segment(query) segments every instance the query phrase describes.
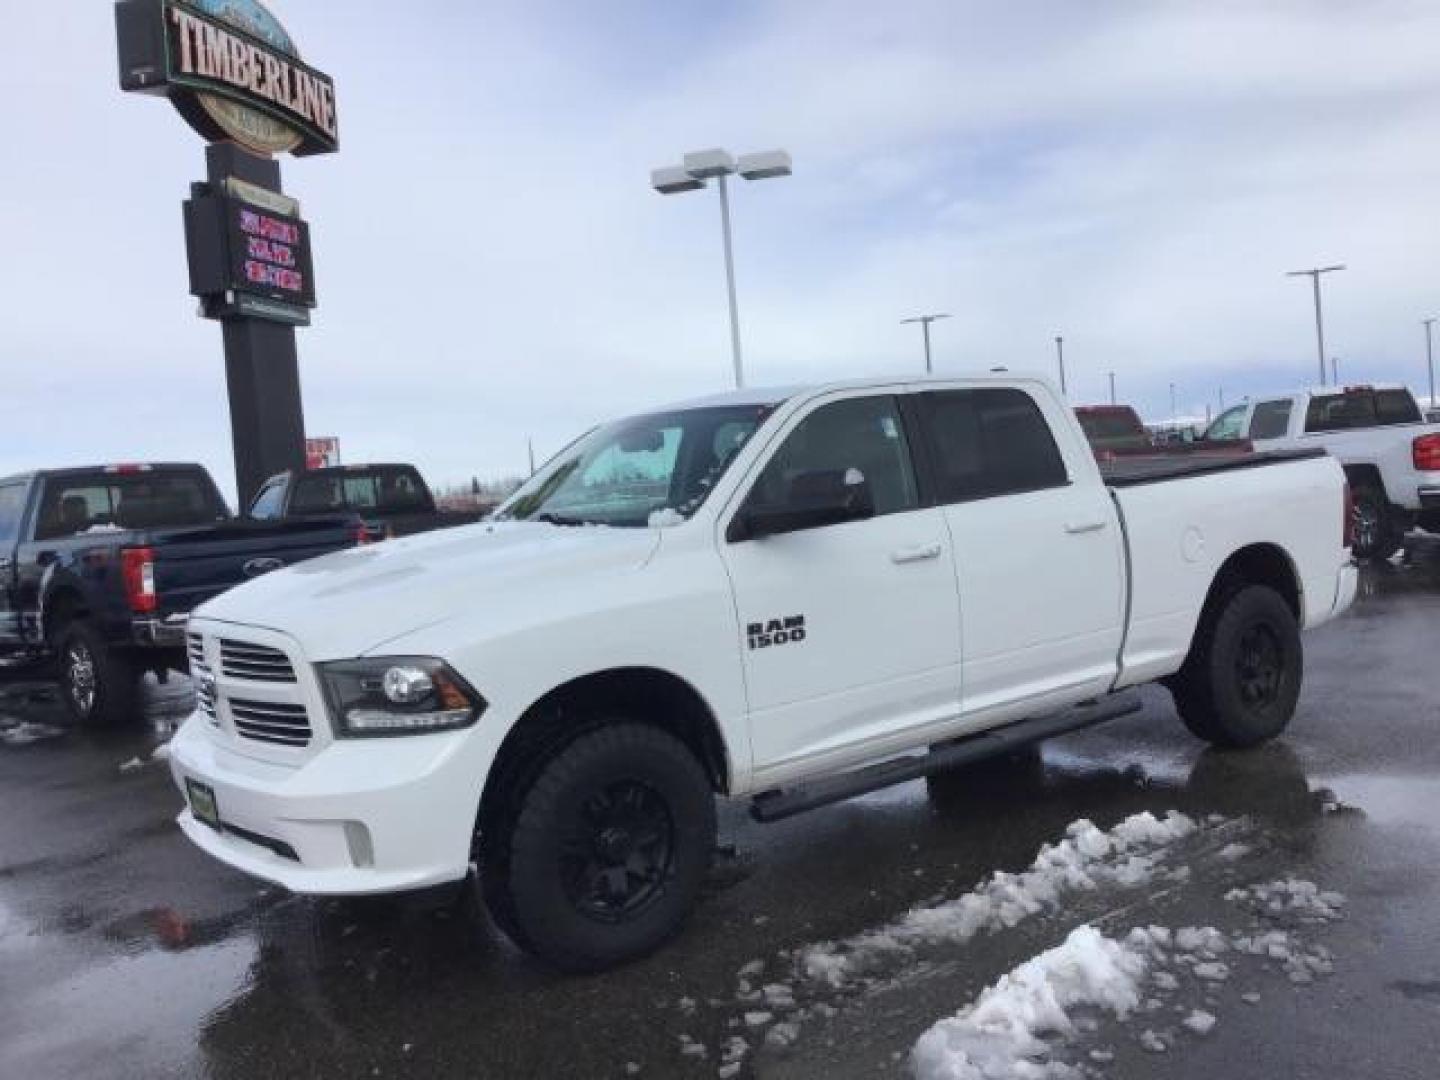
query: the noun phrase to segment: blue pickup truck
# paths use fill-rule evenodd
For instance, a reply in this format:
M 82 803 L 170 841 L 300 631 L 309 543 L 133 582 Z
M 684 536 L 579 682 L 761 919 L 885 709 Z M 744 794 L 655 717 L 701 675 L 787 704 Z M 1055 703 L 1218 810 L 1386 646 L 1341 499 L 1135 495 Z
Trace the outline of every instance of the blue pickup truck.
M 206 469 L 194 464 L 139 464 L 47 470 L 0 478 L 0 664 L 57 661 L 63 699 L 78 723 L 97 726 L 121 721 L 133 713 L 138 680 L 149 670 L 161 677 L 186 669 L 185 628 L 191 609 L 248 578 L 367 540 L 364 523 L 352 513 L 281 522 L 234 520 Z

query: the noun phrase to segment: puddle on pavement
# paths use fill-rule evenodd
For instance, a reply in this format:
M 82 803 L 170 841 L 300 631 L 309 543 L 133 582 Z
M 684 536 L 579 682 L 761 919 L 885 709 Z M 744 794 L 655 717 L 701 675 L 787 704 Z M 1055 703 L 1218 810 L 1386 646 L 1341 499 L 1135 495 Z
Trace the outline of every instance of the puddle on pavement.
M 1322 783 L 1332 791 L 1340 805 L 1361 810 L 1371 821 L 1386 825 L 1412 825 L 1433 830 L 1440 827 L 1440 778 L 1417 776 L 1393 776 L 1349 775 L 1323 779 Z

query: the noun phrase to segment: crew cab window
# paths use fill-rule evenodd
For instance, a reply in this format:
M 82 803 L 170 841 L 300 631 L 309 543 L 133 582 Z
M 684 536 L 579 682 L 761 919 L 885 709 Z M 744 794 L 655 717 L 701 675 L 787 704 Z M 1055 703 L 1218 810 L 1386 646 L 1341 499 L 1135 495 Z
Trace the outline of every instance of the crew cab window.
M 984 388 L 972 390 L 936 391 L 923 394 L 926 437 L 937 473 L 938 498 L 947 504 L 1065 486 L 1069 483 L 1068 473 L 1048 423 L 1031 395 L 1013 388 Z
M 1286 435 L 1293 406 L 1291 398 L 1259 402 L 1255 406 L 1249 429 L 1249 438 L 1258 440 L 1281 438 Z
M 799 423 L 766 465 L 748 496 L 752 506 L 781 508 L 788 504 L 793 480 L 802 473 L 860 471 L 869 484 L 876 516 L 917 508 L 919 498 L 911 456 L 895 399 L 888 396 L 849 399 L 821 406 Z
M 1408 390 L 1347 390 L 1339 394 L 1313 395 L 1307 412 L 1305 431 L 1310 432 L 1322 432 L 1421 422 L 1422 418 L 1417 404 Z
M 250 514 L 252 518 L 260 520 L 268 520 L 277 518 L 280 514 L 283 497 L 284 480 L 275 480 L 263 487 L 252 503 Z
M 198 475 L 137 473 L 49 481 L 41 505 L 35 538 L 45 540 L 81 534 L 91 530 L 164 528 L 207 524 L 228 516 L 209 485 Z
M 1248 403 L 1235 406 L 1221 413 L 1206 431 L 1204 437 L 1208 441 L 1232 441 L 1244 438 L 1244 422 L 1250 407 Z
M 23 512 L 27 487 L 24 483 L 0 484 L 0 545 L 8 546 L 18 537 L 20 517 Z

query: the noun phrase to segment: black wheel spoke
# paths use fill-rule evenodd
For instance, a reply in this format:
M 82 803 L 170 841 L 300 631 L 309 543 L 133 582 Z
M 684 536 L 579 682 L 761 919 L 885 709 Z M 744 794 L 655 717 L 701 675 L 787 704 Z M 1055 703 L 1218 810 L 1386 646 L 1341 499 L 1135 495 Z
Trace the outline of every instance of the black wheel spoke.
M 588 916 L 607 922 L 626 920 L 655 900 L 671 868 L 675 842 L 671 814 L 662 796 L 652 786 L 638 781 L 624 780 L 607 784 L 585 794 L 558 846 L 562 880 L 574 905 Z

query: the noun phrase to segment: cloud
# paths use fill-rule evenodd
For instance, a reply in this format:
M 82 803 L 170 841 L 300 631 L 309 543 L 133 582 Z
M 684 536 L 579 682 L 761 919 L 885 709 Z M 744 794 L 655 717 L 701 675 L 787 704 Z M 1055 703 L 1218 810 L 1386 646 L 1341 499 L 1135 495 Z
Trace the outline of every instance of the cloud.
M 1099 399 L 1112 369 L 1124 396 L 1158 413 L 1174 380 L 1187 409 L 1239 392 L 1283 388 L 1312 377 L 1314 327 L 1307 289 L 1283 271 L 1331 260 L 1351 267 L 1326 283 L 1328 337 L 1347 377 L 1420 379 L 1423 317 L 1435 309 L 1440 222 L 1431 205 L 1440 175 L 1440 76 L 1429 45 L 1440 36 L 1440 11 L 1425 3 L 904 3 L 521 5 L 353 4 L 339 21 L 328 4 L 276 0 L 275 8 L 309 58 L 338 78 L 342 153 L 283 166 L 313 225 L 321 308 L 300 343 L 309 430 L 341 437 L 348 459 L 415 459 L 437 482 L 520 470 L 530 437 L 543 453 L 603 417 L 725 387 L 730 372 L 715 196 L 660 197 L 647 188 L 648 169 L 702 146 L 793 151 L 794 178 L 735 186 L 735 232 L 744 338 L 751 381 L 777 383 L 919 368 L 918 333 L 897 320 L 925 309 L 955 314 L 934 331 L 940 367 L 1049 367 L 1055 333 L 1065 333 L 1076 398 Z M 218 328 L 195 318 L 186 290 L 178 204 L 203 169 L 199 143 L 165 104 L 118 93 L 108 4 L 22 7 L 11 40 L 32 42 L 0 75 L 0 91 L 37 106 L 18 111 L 8 139 L 27 151 L 0 179 L 10 257 L 0 267 L 8 314 L 0 348 L 5 381 L 0 471 L 83 460 L 161 457 L 202 460 L 228 482 L 228 433 Z

